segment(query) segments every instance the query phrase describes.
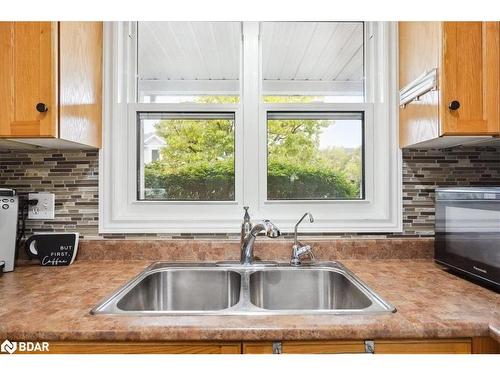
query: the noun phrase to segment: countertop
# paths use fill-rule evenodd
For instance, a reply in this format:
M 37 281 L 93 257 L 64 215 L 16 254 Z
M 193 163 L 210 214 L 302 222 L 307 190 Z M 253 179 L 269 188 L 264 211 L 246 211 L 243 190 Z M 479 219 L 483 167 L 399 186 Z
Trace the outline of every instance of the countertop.
M 90 315 L 89 311 L 103 298 L 109 295 L 152 262 L 148 260 L 78 261 L 68 267 L 44 267 L 29 265 L 17 267 L 15 271 L 0 277 L 0 339 L 27 340 L 256 340 L 404 338 L 446 338 L 484 336 L 499 337 L 500 317 L 500 294 L 494 292 L 448 273 L 429 260 L 350 260 L 340 261 L 385 299 L 397 307 L 397 312 L 392 314 L 353 316 L 227 316 L 138 317 Z

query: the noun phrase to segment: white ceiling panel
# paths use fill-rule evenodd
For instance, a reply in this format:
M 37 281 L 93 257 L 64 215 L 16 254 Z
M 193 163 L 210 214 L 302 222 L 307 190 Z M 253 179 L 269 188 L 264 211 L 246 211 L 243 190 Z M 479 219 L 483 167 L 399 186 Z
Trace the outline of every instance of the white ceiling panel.
M 359 48 L 351 58 L 345 65 L 335 78 L 335 80 L 340 81 L 357 81 L 361 80 L 364 74 L 363 65 L 363 61 L 364 57 L 362 48 Z
M 155 88 L 156 92 L 175 91 L 182 87 L 188 88 L 193 94 L 200 88 L 212 93 L 222 91 L 226 93 L 239 90 L 240 54 L 242 26 L 240 22 L 138 22 L 138 66 L 139 86 Z M 269 83 L 262 86 L 273 88 L 274 94 L 279 87 L 309 87 L 309 91 L 323 92 L 328 87 L 342 88 L 347 87 L 343 82 L 352 82 L 350 92 L 362 92 L 363 72 L 363 22 L 263 22 L 261 25 L 262 71 L 264 81 Z
M 349 75 L 349 79 L 359 81 L 363 79 L 363 61 L 358 59 L 352 60 L 359 50 L 363 51 L 363 24 L 359 22 L 263 22 L 261 36 L 263 56 L 263 75 L 265 80 L 302 80 L 333 81 L 346 76 L 343 71 L 351 62 L 359 65 L 355 67 L 349 67 L 349 71 L 361 73 L 357 76 L 353 74 Z
M 219 80 L 223 79 L 234 80 L 239 78 L 239 65 L 241 30 L 241 23 L 237 22 L 138 22 L 138 74 L 140 80 Z

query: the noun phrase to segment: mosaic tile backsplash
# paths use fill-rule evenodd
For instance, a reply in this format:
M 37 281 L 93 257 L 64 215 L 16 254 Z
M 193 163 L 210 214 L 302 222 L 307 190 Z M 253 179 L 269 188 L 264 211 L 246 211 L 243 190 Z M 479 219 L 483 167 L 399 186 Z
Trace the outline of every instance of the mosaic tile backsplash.
M 439 150 L 403 150 L 403 227 L 405 235 L 434 235 L 434 189 L 439 186 L 500 186 L 500 147 L 484 147 L 480 148 L 464 147 L 458 147 L 453 149 Z
M 34 231 L 78 231 L 84 236 L 96 236 L 98 232 L 98 151 L 34 151 L 14 150 L 12 151 L 0 151 L 0 187 L 15 188 L 19 195 L 30 192 L 51 192 L 55 194 L 55 220 L 26 220 L 26 230 L 28 234 Z
M 14 150 L 12 151 L 0 151 L 0 186 L 14 188 L 20 193 L 48 191 L 56 194 L 56 213 L 54 221 L 27 221 L 27 234 L 36 231 L 78 231 L 86 238 L 101 237 L 98 233 L 98 151 L 34 151 Z M 459 147 L 454 149 L 440 150 L 403 150 L 403 217 L 404 229 L 402 233 L 372 234 L 377 237 L 412 236 L 434 236 L 434 190 L 436 186 L 500 185 L 500 148 L 484 147 Z M 236 234 L 203 235 L 191 234 L 174 235 L 162 234 L 126 235 L 127 238 L 144 237 L 189 238 L 239 238 Z M 357 237 L 356 233 L 337 234 L 337 237 Z M 113 234 L 105 237 L 122 238 L 126 236 Z M 371 236 L 365 233 L 358 236 Z

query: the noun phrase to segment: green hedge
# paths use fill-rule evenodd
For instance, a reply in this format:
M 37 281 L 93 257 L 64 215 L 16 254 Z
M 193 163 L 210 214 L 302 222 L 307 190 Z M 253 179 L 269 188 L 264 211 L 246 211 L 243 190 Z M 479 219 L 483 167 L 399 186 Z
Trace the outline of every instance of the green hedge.
M 205 166 L 203 169 L 190 167 L 180 173 L 172 174 L 165 173 L 148 166 L 145 169 L 145 199 L 160 200 L 234 200 L 235 196 L 234 187 L 234 174 L 227 170 L 216 167 L 209 168 Z
M 359 187 L 340 172 L 332 171 L 331 169 L 319 166 L 300 166 L 283 163 L 273 163 L 271 162 L 268 167 L 268 177 L 267 181 L 268 199 L 284 200 L 289 199 L 330 199 L 349 198 L 351 199 L 359 197 Z
M 176 173 L 166 173 L 153 163 L 145 168 L 145 198 L 155 200 L 231 200 L 235 199 L 234 184 L 234 177 L 232 165 L 215 163 L 199 165 L 191 165 Z M 359 198 L 359 187 L 340 172 L 334 172 L 327 168 L 294 165 L 285 163 L 270 163 L 268 169 L 268 199 L 320 199 Z

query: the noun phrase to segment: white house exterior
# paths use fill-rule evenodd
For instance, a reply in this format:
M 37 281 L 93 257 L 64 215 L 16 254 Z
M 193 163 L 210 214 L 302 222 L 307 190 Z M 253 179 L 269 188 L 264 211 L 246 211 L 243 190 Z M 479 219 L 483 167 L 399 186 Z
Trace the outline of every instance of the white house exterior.
M 165 146 L 166 142 L 160 137 L 153 133 L 148 133 L 144 135 L 143 152 L 144 164 L 148 164 L 161 158 L 161 151 L 160 153 L 161 148 Z

